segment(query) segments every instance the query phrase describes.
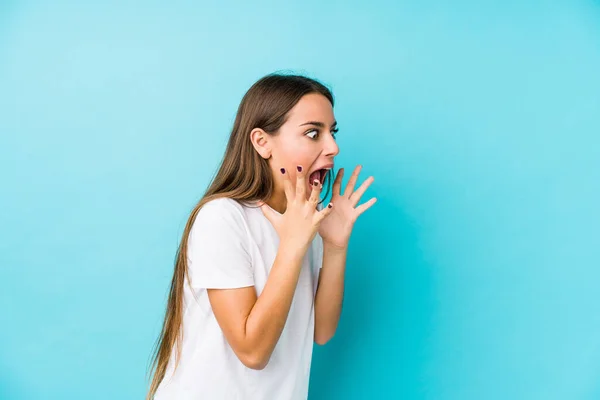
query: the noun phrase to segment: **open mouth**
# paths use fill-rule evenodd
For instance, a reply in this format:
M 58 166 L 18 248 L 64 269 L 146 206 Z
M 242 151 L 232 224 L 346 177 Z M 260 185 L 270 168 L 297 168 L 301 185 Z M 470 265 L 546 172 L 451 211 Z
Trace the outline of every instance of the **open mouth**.
M 320 169 L 311 173 L 309 179 L 309 184 L 312 184 L 315 180 L 319 181 L 322 186 L 323 184 L 326 176 L 329 171 L 328 169 Z

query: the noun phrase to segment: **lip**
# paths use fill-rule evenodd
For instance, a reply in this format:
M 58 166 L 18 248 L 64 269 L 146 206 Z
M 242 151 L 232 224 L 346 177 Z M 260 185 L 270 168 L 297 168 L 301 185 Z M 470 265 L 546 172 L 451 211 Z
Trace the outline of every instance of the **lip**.
M 315 168 L 309 172 L 309 176 L 314 172 L 323 169 L 333 169 L 334 165 L 333 163 L 329 163 L 320 166 L 316 168 Z
M 333 169 L 334 165 L 333 163 L 327 163 L 311 170 L 308 174 L 308 177 L 310 177 L 314 172 L 319 171 L 325 169 L 327 169 L 326 174 L 330 174 L 328 173 Z M 326 175 L 322 175 L 322 179 L 321 177 L 322 183 L 324 182 L 325 176 Z M 311 183 L 312 182 L 309 182 L 309 186 Z

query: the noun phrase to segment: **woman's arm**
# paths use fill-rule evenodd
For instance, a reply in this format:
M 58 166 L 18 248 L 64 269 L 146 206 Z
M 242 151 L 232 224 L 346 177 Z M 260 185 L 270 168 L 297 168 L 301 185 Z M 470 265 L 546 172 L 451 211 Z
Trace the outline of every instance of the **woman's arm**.
M 249 368 L 256 369 L 263 369 L 267 364 L 284 328 L 291 305 L 301 268 L 302 259 L 306 249 L 293 244 L 281 243 L 267 282 L 261 294 L 257 299 L 255 287 L 235 289 L 208 289 L 208 295 L 215 316 L 228 342 L 242 363 Z
M 323 266 L 320 272 L 318 285 L 315 300 L 315 330 L 314 339 L 316 343 L 322 345 L 328 342 L 334 335 L 337 328 L 341 313 L 342 307 L 344 290 L 345 268 L 347 252 L 347 248 L 339 249 L 324 243 Z
M 332 194 L 333 212 L 320 225 L 319 233 L 323 240 L 323 263 L 320 273 L 319 281 L 315 298 L 315 343 L 324 344 L 332 338 L 337 328 L 341 312 L 343 297 L 345 268 L 348 244 L 355 221 L 359 216 L 376 202 L 376 198 L 372 198 L 364 204 L 358 205 L 361 197 L 374 180 L 372 176 L 366 179 L 355 192 L 354 190 L 361 168 L 360 164 L 355 169 L 349 180 L 344 193 L 341 189 L 341 185 L 344 169 L 340 169 L 334 181 Z
M 306 173 L 299 168 L 295 190 L 286 171 L 282 170 L 284 177 L 283 181 L 287 200 L 286 210 L 283 214 L 277 213 L 266 204 L 262 203 L 261 208 L 265 216 L 271 223 L 280 237 L 279 248 L 264 288 L 258 299 L 254 287 L 230 290 L 208 290 L 209 298 L 216 318 L 227 340 L 240 360 L 249 368 L 262 369 L 266 366 L 284 328 L 296 288 L 303 259 L 315 235 L 322 220 L 331 213 L 330 206 L 320 211 L 316 210 L 321 188 L 316 186 L 306 200 Z

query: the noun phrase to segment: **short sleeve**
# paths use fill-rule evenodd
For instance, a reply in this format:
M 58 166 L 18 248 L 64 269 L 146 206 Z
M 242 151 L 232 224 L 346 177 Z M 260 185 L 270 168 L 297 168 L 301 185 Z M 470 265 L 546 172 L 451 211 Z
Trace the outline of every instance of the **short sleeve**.
M 318 267 L 318 269 L 321 269 L 323 264 L 323 242 L 321 237 L 317 232 L 315 240 L 315 263 Z M 324 209 L 324 205 L 320 202 L 317 206 L 317 210 L 320 211 Z
M 315 258 L 314 262 L 318 267 L 318 269 L 321 269 L 323 265 L 323 243 L 322 239 L 318 233 L 317 232 L 315 243 Z
M 249 235 L 241 207 L 233 200 L 224 198 L 210 201 L 203 206 L 197 215 L 190 232 L 187 251 L 189 274 L 192 288 L 203 288 L 227 289 L 254 286 L 254 279 L 251 258 L 248 247 L 249 243 Z

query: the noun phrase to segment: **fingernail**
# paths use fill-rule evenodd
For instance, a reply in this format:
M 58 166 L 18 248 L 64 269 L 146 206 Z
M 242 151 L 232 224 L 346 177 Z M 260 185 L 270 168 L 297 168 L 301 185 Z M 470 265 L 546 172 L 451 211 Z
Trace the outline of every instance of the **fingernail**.
M 332 203 L 329 203 L 327 207 L 330 208 L 332 208 L 333 204 L 332 206 Z
M 286 169 L 282 168 L 280 170 L 282 174 L 285 174 L 285 170 Z
M 297 166 L 297 168 L 298 172 L 302 172 L 302 167 L 301 166 Z
M 319 181 L 318 180 L 314 180 L 313 183 L 314 186 L 318 186 L 319 185 Z

